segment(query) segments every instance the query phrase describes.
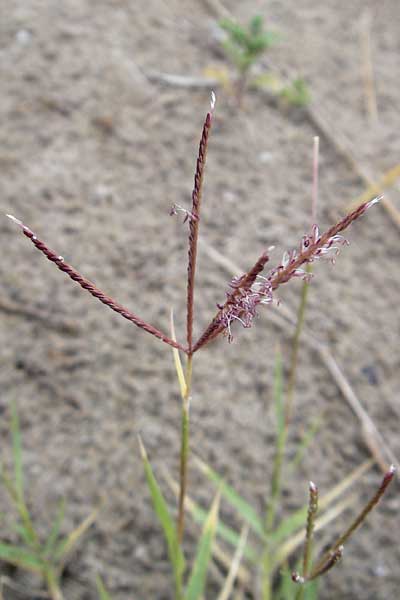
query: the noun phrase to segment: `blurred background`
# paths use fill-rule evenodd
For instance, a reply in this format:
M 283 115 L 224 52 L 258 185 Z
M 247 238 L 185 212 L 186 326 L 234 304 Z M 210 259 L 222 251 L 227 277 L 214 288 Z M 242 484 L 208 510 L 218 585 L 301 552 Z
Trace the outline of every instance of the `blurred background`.
M 400 70 L 399 5 L 395 0 L 376 2 L 251 1 L 71 0 L 64 2 L 3 0 L 0 7 L 0 169 L 1 211 L 19 217 L 68 262 L 107 293 L 162 330 L 168 331 L 169 310 L 173 306 L 178 338 L 184 341 L 187 225 L 167 213 L 174 202 L 189 208 L 198 143 L 212 88 L 217 96 L 215 120 L 210 140 L 205 182 L 196 302 L 196 330 L 199 334 L 224 298 L 230 278 L 247 269 L 267 246 L 275 245 L 271 266 L 310 229 L 313 137 L 320 136 L 318 224 L 325 229 L 346 213 L 352 202 L 386 175 L 386 204 L 375 207 L 347 232 L 351 245 L 343 251 L 335 266 L 318 264 L 310 291 L 305 328 L 327 347 L 378 430 L 395 458 L 400 455 L 399 424 L 399 194 L 394 170 L 400 161 L 398 79 Z M 169 348 L 102 306 L 45 260 L 5 217 L 0 222 L 2 247 L 0 313 L 1 450 L 9 461 L 9 403 L 16 400 L 21 420 L 27 491 L 40 530 L 46 530 L 59 498 L 66 497 L 65 531 L 77 524 L 103 499 L 103 510 L 68 567 L 64 582 L 66 598 L 95 599 L 94 575 L 101 572 L 113 598 L 171 598 L 169 568 L 161 532 L 153 516 L 135 436 L 140 431 L 156 473 L 178 471 L 180 396 Z M 232 345 L 222 339 L 196 355 L 193 380 L 192 447 L 257 508 L 262 508 L 271 472 L 275 433 L 271 395 L 275 347 L 280 343 L 287 368 L 294 328 L 282 315 L 297 312 L 301 281 L 280 289 L 281 308 L 265 307 L 252 330 L 236 329 Z M 284 480 L 283 515 L 305 504 L 310 478 L 325 492 L 371 456 L 360 422 L 311 340 L 302 342 L 288 455 L 293 457 L 302 434 L 316 417 L 321 423 L 300 465 Z M 397 480 L 391 493 L 347 547 L 343 563 L 323 580 L 320 598 L 388 600 L 397 598 L 399 582 L 399 505 Z M 255 63 L 241 98 L 234 92 L 238 73 L 225 49 L 220 20 L 230 18 L 246 25 L 255 14 L 264 17 L 264 25 L 280 37 Z M 193 467 L 188 492 L 207 507 L 213 490 Z M 367 498 L 381 477 L 376 465 L 357 483 L 359 498 Z M 292 102 L 281 90 L 300 78 L 308 92 L 304 102 Z M 350 518 L 349 511 L 322 533 L 318 544 L 328 543 Z M 233 524 L 236 516 L 224 505 L 221 513 Z M 188 549 L 196 530 L 189 524 Z M 11 573 L 24 586 L 23 575 Z

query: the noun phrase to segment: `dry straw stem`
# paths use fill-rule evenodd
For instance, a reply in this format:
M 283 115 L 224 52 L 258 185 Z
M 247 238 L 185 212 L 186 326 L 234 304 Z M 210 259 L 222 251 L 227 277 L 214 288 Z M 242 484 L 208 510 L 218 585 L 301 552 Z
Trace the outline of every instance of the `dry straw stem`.
M 352 150 L 349 146 L 349 142 L 340 132 L 336 126 L 332 124 L 331 120 L 322 107 L 322 103 L 315 100 L 310 105 L 305 108 L 309 118 L 343 158 L 365 185 L 371 188 L 375 187 L 375 182 L 377 178 L 372 174 L 367 166 L 357 160 Z M 396 226 L 400 228 L 400 212 L 386 194 L 381 203 Z
M 173 340 L 151 325 L 144 321 L 131 311 L 108 296 L 66 262 L 63 257 L 57 254 L 52 250 L 42 241 L 25 225 L 22 222 L 11 215 L 6 215 L 21 228 L 25 236 L 30 239 L 37 249 L 41 252 L 62 271 L 66 274 L 94 297 L 129 321 L 172 347 L 183 350 L 185 350 L 180 344 Z
M 223 587 L 217 599 L 218 600 L 228 600 L 231 596 L 240 565 L 246 546 L 249 530 L 248 525 L 244 525 L 242 529 L 237 547 L 231 563 L 230 568 Z
M 384 175 L 379 179 L 377 183 L 373 183 L 369 184 L 366 190 L 359 196 L 347 206 L 347 210 L 352 210 L 361 204 L 367 201 L 371 198 L 378 194 L 382 193 L 384 189 L 388 188 L 394 185 L 400 177 L 400 164 L 397 164 L 384 173 Z
M 374 78 L 374 74 L 372 61 L 371 38 L 371 28 L 372 16 L 370 10 L 366 9 L 363 13 L 360 20 L 360 46 L 362 58 L 362 76 L 364 88 L 364 95 L 367 115 L 371 124 L 377 123 L 378 119 L 378 112 Z
M 315 567 L 310 575 L 310 579 L 317 577 L 326 571 L 326 566 L 332 559 L 337 552 L 348 540 L 351 536 L 366 519 L 368 515 L 378 503 L 385 493 L 394 476 L 396 469 L 392 464 L 383 478 L 381 484 L 376 492 L 347 529 L 336 541 L 331 547 L 329 551 L 325 553 Z
M 298 358 L 300 347 L 300 340 L 305 318 L 305 314 L 307 302 L 309 286 L 309 282 L 306 278 L 303 282 L 300 301 L 297 313 L 297 317 L 296 328 L 293 336 L 288 381 L 286 407 L 286 416 L 285 414 L 286 427 L 288 427 L 291 419 L 294 393 L 297 372 Z M 315 136 L 313 142 L 312 188 L 311 199 L 311 223 L 317 223 L 317 211 L 319 184 L 319 137 Z M 312 270 L 312 265 L 309 263 L 306 267 L 307 272 L 311 278 Z

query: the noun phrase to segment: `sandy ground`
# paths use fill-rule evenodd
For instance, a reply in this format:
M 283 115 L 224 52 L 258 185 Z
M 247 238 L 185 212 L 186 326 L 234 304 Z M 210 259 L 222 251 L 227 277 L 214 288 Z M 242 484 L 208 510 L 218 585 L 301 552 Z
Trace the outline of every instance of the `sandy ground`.
M 214 38 L 216 16 L 206 2 L 70 0 L 66 2 L 5 0 L 0 4 L 0 167 L 1 211 L 16 214 L 89 279 L 155 325 L 167 331 L 169 307 L 174 307 L 179 338 L 184 338 L 185 311 L 186 227 L 167 213 L 173 202 L 189 206 L 198 139 L 210 92 L 151 83 L 146 75 L 154 71 L 201 77 L 206 67 L 226 65 Z M 16 399 L 22 423 L 25 469 L 31 507 L 42 531 L 46 531 L 60 497 L 68 499 L 64 531 L 79 523 L 103 497 L 105 508 L 67 569 L 63 583 L 66 599 L 95 599 L 94 574 L 101 573 L 115 600 L 171 597 L 169 569 L 160 529 L 154 521 L 134 435 L 140 430 L 157 474 L 165 467 L 176 473 L 179 442 L 179 400 L 170 349 L 94 301 L 43 258 L 5 217 L 1 222 L 0 406 L 2 451 L 8 456 L 8 404 Z M 284 37 L 260 66 L 303 75 L 310 85 L 314 104 L 328 114 L 337 134 L 344 135 L 359 162 L 378 175 L 399 162 L 398 78 L 400 67 L 399 8 L 397 0 L 340 2 L 255 2 L 234 0 L 228 8 L 240 20 L 261 12 Z M 203 240 L 244 269 L 268 246 L 276 245 L 276 255 L 297 243 L 309 225 L 312 139 L 319 132 L 302 111 L 283 111 L 257 92 L 247 94 L 242 111 L 235 111 L 227 94 L 221 89 L 209 151 L 202 228 Z M 398 229 L 381 207 L 376 207 L 347 234 L 352 246 L 344 250 L 336 266 L 318 264 L 310 295 L 306 326 L 328 345 L 370 415 L 399 457 L 399 405 L 398 302 L 400 287 Z M 274 430 L 271 400 L 274 348 L 279 340 L 288 364 L 291 331 L 270 323 L 266 307 L 255 328 L 239 331 L 232 346 L 223 340 L 195 356 L 191 446 L 261 510 L 272 466 Z M 303 344 L 289 451 L 292 455 L 303 427 L 319 414 L 323 423 L 301 466 L 285 482 L 284 515 L 304 504 L 310 478 L 325 492 L 369 456 L 358 423 L 317 354 Z M 399 586 L 399 502 L 397 481 L 381 506 L 347 547 L 344 562 L 322 581 L 321 599 L 396 600 Z M 325 228 L 343 214 L 347 203 L 364 190 L 363 184 L 326 138 L 321 138 L 319 224 Z M 206 324 L 224 296 L 230 276 L 203 248 L 200 252 L 196 306 L 197 332 Z M 361 14 L 368 5 L 372 12 L 371 46 L 379 119 L 371 124 L 365 110 L 360 32 Z M 207 505 L 211 490 L 192 469 L 189 493 Z M 359 484 L 358 506 L 380 481 L 379 469 L 371 469 Z M 296 310 L 301 285 L 295 282 L 281 292 L 283 306 Z M 347 512 L 318 541 L 327 543 L 351 517 Z M 193 549 L 194 529 L 189 527 L 187 549 Z M 14 580 L 25 584 L 20 572 L 13 573 Z M 398 206 L 398 193 L 387 193 Z M 224 504 L 221 514 L 233 518 Z

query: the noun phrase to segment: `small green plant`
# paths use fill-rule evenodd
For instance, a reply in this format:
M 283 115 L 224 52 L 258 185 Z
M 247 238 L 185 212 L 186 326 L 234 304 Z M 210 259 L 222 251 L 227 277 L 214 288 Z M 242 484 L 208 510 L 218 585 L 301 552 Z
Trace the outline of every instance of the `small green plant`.
M 290 105 L 302 107 L 308 105 L 311 99 L 309 89 L 306 83 L 303 78 L 297 78 L 292 82 L 285 86 L 283 86 L 279 94 L 282 99 Z
M 238 78 L 236 84 L 236 98 L 239 105 L 240 105 L 247 87 L 251 70 L 258 59 L 269 48 L 275 44 L 280 40 L 279 34 L 271 31 L 264 30 L 263 18 L 259 15 L 255 15 L 250 21 L 246 27 L 236 22 L 229 19 L 224 19 L 219 22 L 220 27 L 226 32 L 227 36 L 222 43 L 224 50 L 234 65 L 238 74 Z
M 82 275 L 55 252 L 28 227 L 13 216 L 8 215 L 21 229 L 23 233 L 48 260 L 95 298 L 125 319 L 172 348 L 181 398 L 179 482 L 176 486 L 178 501 L 176 521 L 172 515 L 152 468 L 141 438 L 139 444 L 147 484 L 155 512 L 163 531 L 172 570 L 176 600 L 199 600 L 203 597 L 212 554 L 217 552 L 216 538 L 222 537 L 235 548 L 234 556 L 226 562 L 227 576 L 220 590 L 219 600 L 228 599 L 239 570 L 242 557 L 259 566 L 261 560 L 263 600 L 268 600 L 273 592 L 272 583 L 275 570 L 286 561 L 297 546 L 293 540 L 294 531 L 303 524 L 308 513 L 305 558 L 301 575 L 292 576 L 296 582 L 309 584 L 307 594 L 315 594 L 313 581 L 337 562 L 343 544 L 381 497 L 393 477 L 394 469 L 390 470 L 376 495 L 332 549 L 331 553 L 313 567 L 309 544 L 314 526 L 318 499 L 315 486 L 310 486 L 310 504 L 277 525 L 276 516 L 280 502 L 283 459 L 291 410 L 283 402 L 282 360 L 277 353 L 274 391 L 278 431 L 270 497 L 261 516 L 207 466 L 202 466 L 208 477 L 217 482 L 217 492 L 209 510 L 199 512 L 202 529 L 194 558 L 189 566 L 184 550 L 185 514 L 194 506 L 187 494 L 187 478 L 190 449 L 190 409 L 194 355 L 221 336 L 232 342 L 235 326 L 250 329 L 262 307 L 272 308 L 276 289 L 298 277 L 306 287 L 312 276 L 310 264 L 325 259 L 334 262 L 341 248 L 347 244 L 342 232 L 380 199 L 376 198 L 359 206 L 322 234 L 314 221 L 309 233 L 305 234 L 297 247 L 285 252 L 275 267 L 266 271 L 270 251 L 263 251 L 253 265 L 244 273 L 233 278 L 222 302 L 218 303 L 215 313 L 198 338 L 194 338 L 195 282 L 204 172 L 209 138 L 213 120 L 215 97 L 212 93 L 211 107 L 204 121 L 196 165 L 191 208 L 173 205 L 171 214 L 183 213 L 188 226 L 188 258 L 186 296 L 186 342 L 176 340 L 172 315 L 170 330 L 168 334 L 150 324 L 106 294 Z M 44 545 L 37 538 L 24 500 L 18 423 L 15 416 L 13 426 L 15 466 L 15 481 L 6 474 L 3 479 L 21 519 L 21 550 L 28 552 L 27 559 L 34 560 L 36 569 L 46 580 L 54 600 L 60 600 L 59 579 L 64 557 L 85 527 L 81 527 L 67 538 L 59 542 L 59 516 L 53 531 Z M 222 497 L 236 508 L 246 524 L 240 534 L 219 521 L 219 506 Z M 262 30 L 262 23 L 259 19 L 252 22 L 250 33 L 258 42 L 253 45 L 252 56 L 257 56 L 267 43 Z M 290 596 L 285 595 L 292 578 L 284 576 L 276 598 L 287 600 Z M 259 546 L 253 549 L 247 542 L 247 528 L 258 536 Z M 108 595 L 102 582 L 98 578 L 97 585 L 100 598 L 106 600 Z M 306 295 L 304 291 L 299 317 L 304 313 Z M 2 554 L 19 551 L 20 547 L 8 548 Z M 249 575 L 246 586 L 255 588 L 253 580 Z M 329 504 L 326 498 L 319 502 L 320 508 Z M 332 519 L 332 513 L 324 514 L 325 522 Z M 292 364 L 295 373 L 297 358 L 293 357 Z M 301 326 L 295 334 L 297 342 Z M 244 72 L 249 68 L 243 61 Z M 241 35 L 236 31 L 237 41 Z
M 310 97 L 308 88 L 303 78 L 297 78 L 292 82 L 284 83 L 276 76 L 270 73 L 262 74 L 255 78 L 251 78 L 251 71 L 261 56 L 271 47 L 281 41 L 281 34 L 265 29 L 262 15 L 256 15 L 244 26 L 230 19 L 224 19 L 219 22 L 221 29 L 225 31 L 226 37 L 222 42 L 222 46 L 226 54 L 233 64 L 237 72 L 237 79 L 235 83 L 235 93 L 237 104 L 241 106 L 246 89 L 251 85 L 267 88 L 275 93 L 290 105 L 303 106 L 309 103 Z
M 12 522 L 12 516 L 8 515 L 7 521 L 14 539 L 17 541 L 12 542 L 0 541 L 0 560 L 37 575 L 45 582 L 49 596 L 53 600 L 62 600 L 63 596 L 60 588 L 60 576 L 71 553 L 84 534 L 93 523 L 97 515 L 97 509 L 74 530 L 69 535 L 61 535 L 61 529 L 65 508 L 65 502 L 61 501 L 53 522 L 51 529 L 46 539 L 41 540 L 37 532 L 25 496 L 22 457 L 22 451 L 20 427 L 16 406 L 11 404 L 11 422 L 10 427 L 12 439 L 13 459 L 13 474 L 9 473 L 2 463 L 1 468 L 1 481 L 8 493 L 11 505 L 15 511 L 16 521 Z

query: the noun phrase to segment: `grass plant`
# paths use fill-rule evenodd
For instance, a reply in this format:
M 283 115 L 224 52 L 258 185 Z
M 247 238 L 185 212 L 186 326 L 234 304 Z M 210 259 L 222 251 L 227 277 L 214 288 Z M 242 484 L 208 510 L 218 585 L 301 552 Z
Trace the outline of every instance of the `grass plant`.
M 208 465 L 196 458 L 192 462 L 216 486 L 215 495 L 208 510 L 203 510 L 189 495 L 187 485 L 190 454 L 190 407 L 195 354 L 220 337 L 232 343 L 237 327 L 250 328 L 261 309 L 273 310 L 276 289 L 296 278 L 303 280 L 303 291 L 294 346 L 300 338 L 306 301 L 306 290 L 312 277 L 311 265 L 318 260 L 335 261 L 341 248 L 348 244 L 342 233 L 351 224 L 367 212 L 380 199 L 376 198 L 359 206 L 322 234 L 315 222 L 315 209 L 310 233 L 304 234 L 297 248 L 287 251 L 273 269 L 265 270 L 270 258 L 270 249 L 264 250 L 249 269 L 229 282 L 225 299 L 218 304 L 214 315 L 196 340 L 193 335 L 196 312 L 195 300 L 197 253 L 207 149 L 215 111 L 215 97 L 212 93 L 210 107 L 205 119 L 200 140 L 190 207 L 172 206 L 171 214 L 182 214 L 188 227 L 188 253 L 186 305 L 186 342 L 176 340 L 172 313 L 169 333 L 161 331 L 103 292 L 50 248 L 27 226 L 13 216 L 9 216 L 22 232 L 45 257 L 86 291 L 123 318 L 172 348 L 182 405 L 180 429 L 180 464 L 177 483 L 169 475 L 168 482 L 177 494 L 177 517 L 173 515 L 147 455 L 144 441 L 138 440 L 146 479 L 155 514 L 161 525 L 173 574 L 174 597 L 178 600 L 200 600 L 205 597 L 207 578 L 214 556 L 225 568 L 225 578 L 218 593 L 221 600 L 231 597 L 236 581 L 240 589 L 255 593 L 259 588 L 261 600 L 303 598 L 310 600 L 316 597 L 315 581 L 333 567 L 342 556 L 344 545 L 382 497 L 394 476 L 394 467 L 390 468 L 377 492 L 349 527 L 317 562 L 313 562 L 312 545 L 314 531 L 328 524 L 354 501 L 354 497 L 337 498 L 371 466 L 364 464 L 320 499 L 316 485 L 309 483 L 309 503 L 278 523 L 277 514 L 281 501 L 282 477 L 292 400 L 285 391 L 281 350 L 276 351 L 274 394 L 277 427 L 275 456 L 270 490 L 266 497 L 264 514 L 260 514 Z M 55 600 L 62 598 L 59 581 L 65 556 L 87 528 L 84 524 L 65 539 L 59 536 L 62 513 L 61 508 L 49 537 L 44 543 L 39 540 L 25 501 L 23 485 L 19 424 L 14 410 L 12 428 L 15 467 L 13 479 L 3 469 L 3 480 L 19 516 L 20 546 L 3 544 L 0 548 L 0 557 L 24 568 L 32 568 L 45 579 L 51 597 Z M 184 547 L 186 516 L 188 511 L 199 524 L 201 529 L 194 558 L 189 563 Z M 220 501 L 227 502 L 236 510 L 244 524 L 240 532 L 223 522 L 219 514 Z M 250 34 L 261 38 L 254 50 L 254 57 L 267 45 L 262 28 L 262 21 L 256 20 L 250 26 Z M 300 569 L 291 574 L 288 565 L 293 553 L 305 538 L 303 557 L 300 561 Z M 314 150 L 314 206 L 316 202 L 318 151 Z M 103 583 L 99 578 L 97 587 L 100 600 L 110 598 Z M 291 379 L 292 393 L 295 386 L 297 358 L 292 356 Z M 274 583 L 279 569 L 284 570 L 279 584 Z M 222 539 L 231 550 L 225 552 L 219 544 Z M 261 578 L 261 586 L 255 585 Z
M 262 15 L 256 15 L 250 19 L 247 25 L 243 25 L 234 20 L 226 18 L 219 21 L 219 26 L 225 33 L 225 37 L 222 42 L 222 47 L 226 55 L 236 69 L 236 77 L 234 88 L 235 97 L 238 106 L 242 106 L 243 98 L 250 86 L 259 86 L 267 88 L 288 104 L 298 106 L 305 106 L 310 100 L 310 94 L 305 80 L 300 77 L 288 82 L 284 82 L 276 75 L 270 72 L 254 77 L 252 73 L 256 64 L 267 51 L 281 40 L 281 34 L 264 28 L 264 21 Z
M 0 560 L 21 569 L 35 574 L 44 581 L 49 595 L 54 600 L 63 600 L 60 584 L 60 577 L 71 553 L 86 532 L 94 522 L 98 511 L 94 511 L 75 529 L 65 536 L 61 532 L 65 510 L 65 501 L 61 501 L 54 517 L 52 526 L 46 538 L 42 540 L 37 531 L 26 498 L 24 481 L 20 425 L 16 405 L 12 403 L 10 428 L 12 440 L 13 472 L 9 473 L 3 463 L 1 467 L 1 482 L 9 496 L 10 504 L 14 511 L 16 520 L 8 510 L 7 515 L 7 522 L 13 542 L 5 541 L 0 542 Z

